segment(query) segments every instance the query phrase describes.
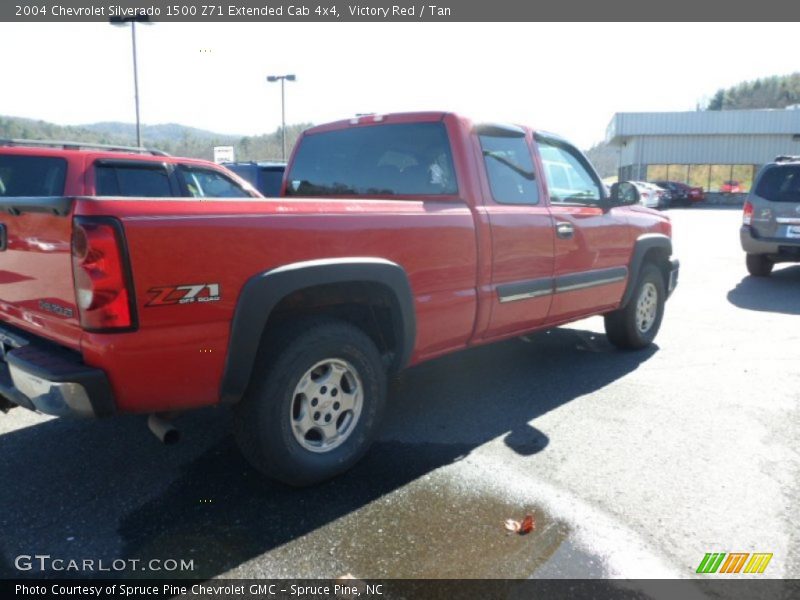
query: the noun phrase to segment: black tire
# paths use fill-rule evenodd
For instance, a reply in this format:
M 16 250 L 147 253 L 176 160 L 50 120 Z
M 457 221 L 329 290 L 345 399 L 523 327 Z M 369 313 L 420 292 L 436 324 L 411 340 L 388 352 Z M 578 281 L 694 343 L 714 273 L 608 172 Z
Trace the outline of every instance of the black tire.
M 746 266 L 750 275 L 758 277 L 766 277 L 770 275 L 775 264 L 764 255 L 754 254 L 746 254 Z
M 642 268 L 632 296 L 625 306 L 611 313 L 605 315 L 605 328 L 607 336 L 610 342 L 621 349 L 641 349 L 651 344 L 659 330 L 663 316 L 666 296 L 664 278 L 660 270 L 653 263 L 645 263 Z M 650 293 L 655 293 L 655 316 L 647 329 L 640 326 L 638 313 L 639 303 L 646 289 Z M 644 319 L 641 324 L 645 323 Z
M 234 431 L 237 442 L 246 459 L 259 471 L 270 477 L 292 486 L 307 486 L 329 479 L 348 470 L 364 455 L 376 435 L 384 410 L 386 399 L 386 375 L 379 352 L 372 340 L 360 329 L 346 322 L 329 318 L 314 317 L 301 319 L 278 329 L 266 338 L 255 365 L 249 389 L 242 400 L 234 409 Z M 299 413 L 319 415 L 318 410 L 330 410 L 334 399 L 319 400 L 314 409 L 304 394 L 296 394 L 301 378 L 314 383 L 312 367 L 327 361 L 352 368 L 360 382 L 361 395 L 360 412 L 338 446 L 325 450 L 313 451 L 304 446 L 324 442 L 324 435 L 318 431 L 319 442 L 310 437 L 300 440 L 295 436 L 293 424 Z M 340 400 L 347 392 L 343 384 Z M 297 406 L 304 406 L 305 410 L 297 412 Z

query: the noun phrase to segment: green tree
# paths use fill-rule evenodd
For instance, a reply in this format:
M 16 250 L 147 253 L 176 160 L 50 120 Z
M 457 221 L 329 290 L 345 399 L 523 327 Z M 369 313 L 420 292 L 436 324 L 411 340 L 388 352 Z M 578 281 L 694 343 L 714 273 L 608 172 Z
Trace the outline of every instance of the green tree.
M 800 103 L 800 72 L 787 75 L 767 77 L 748 82 L 743 82 L 726 89 L 719 89 L 710 100 L 706 108 L 708 110 L 766 109 L 780 109 L 790 105 Z

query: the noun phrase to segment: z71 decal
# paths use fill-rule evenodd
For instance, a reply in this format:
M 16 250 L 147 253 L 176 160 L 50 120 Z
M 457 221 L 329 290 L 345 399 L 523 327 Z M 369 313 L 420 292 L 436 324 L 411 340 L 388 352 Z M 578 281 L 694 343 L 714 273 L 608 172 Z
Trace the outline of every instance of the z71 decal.
M 220 288 L 219 284 L 213 283 L 211 284 L 203 284 L 156 287 L 150 289 L 147 293 L 151 295 L 150 301 L 146 303 L 146 307 L 208 302 L 220 301 Z

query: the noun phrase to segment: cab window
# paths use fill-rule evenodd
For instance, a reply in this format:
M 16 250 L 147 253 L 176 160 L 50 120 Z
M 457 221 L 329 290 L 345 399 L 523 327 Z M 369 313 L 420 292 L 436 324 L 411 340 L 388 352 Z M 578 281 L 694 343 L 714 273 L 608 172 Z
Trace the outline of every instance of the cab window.
M 166 167 L 163 163 L 141 161 L 137 164 L 114 163 L 113 161 L 98 161 L 95 165 L 95 193 L 99 196 L 148 197 L 172 197 L 173 195 Z
M 64 158 L 8 155 L 0 155 L 0 196 L 61 196 L 64 191 L 67 164 Z
M 235 198 L 250 197 L 253 196 L 238 184 L 221 173 L 213 170 L 181 165 L 179 171 L 189 196 L 197 198 Z
M 538 190 L 531 153 L 523 132 L 519 135 L 498 129 L 495 135 L 483 134 L 479 136 L 486 171 L 492 195 L 495 201 L 502 204 L 536 205 L 539 201 Z
M 585 159 L 578 150 L 560 141 L 537 137 L 537 142 L 544 169 L 545 178 L 548 185 L 551 203 L 587 205 L 598 204 L 602 197 L 601 186 Z

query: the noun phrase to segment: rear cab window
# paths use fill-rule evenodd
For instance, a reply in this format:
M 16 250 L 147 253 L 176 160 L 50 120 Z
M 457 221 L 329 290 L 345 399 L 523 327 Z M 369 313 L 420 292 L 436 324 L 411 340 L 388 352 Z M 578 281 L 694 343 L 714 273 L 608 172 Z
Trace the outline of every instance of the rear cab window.
M 421 122 L 360 126 L 305 135 L 298 146 L 287 180 L 285 195 L 310 196 L 452 196 L 458 194 L 458 189 L 450 146 L 445 125 L 441 122 Z
M 769 167 L 764 171 L 759 180 L 755 192 L 756 195 L 766 200 L 774 202 L 800 203 L 800 165 L 791 165 L 789 166 L 775 166 Z
M 67 169 L 67 161 L 63 158 L 57 157 L 22 155 L 12 155 L 0 154 L 0 197 L 44 197 L 48 196 L 57 197 L 63 195 Z

